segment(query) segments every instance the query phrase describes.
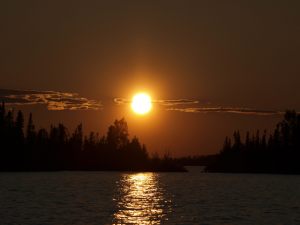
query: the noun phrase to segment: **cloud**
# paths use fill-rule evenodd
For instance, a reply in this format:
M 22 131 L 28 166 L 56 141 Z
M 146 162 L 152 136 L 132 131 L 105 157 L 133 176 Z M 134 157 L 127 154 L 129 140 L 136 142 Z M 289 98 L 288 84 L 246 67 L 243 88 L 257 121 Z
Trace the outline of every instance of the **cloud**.
M 97 110 L 102 109 L 102 105 L 100 101 L 88 99 L 84 97 L 79 96 L 79 94 L 75 93 L 48 91 L 23 90 L 16 90 L 0 89 L 0 101 L 4 101 L 7 105 L 35 105 L 39 104 L 46 105 L 49 110 Z
M 196 100 L 182 99 L 177 99 L 173 100 L 155 100 L 152 102 L 167 106 L 180 105 L 193 104 L 197 104 L 200 102 Z
M 152 103 L 157 104 L 163 106 L 165 110 L 170 111 L 174 111 L 186 113 L 221 113 L 247 115 L 252 116 L 250 115 L 257 116 L 272 116 L 281 115 L 285 113 L 284 111 L 267 110 L 261 109 L 257 109 L 241 107 L 222 106 L 216 105 L 212 106 L 211 102 L 206 101 L 202 101 L 198 100 L 188 99 L 170 99 L 166 100 L 152 100 Z M 115 98 L 114 101 L 117 105 L 129 104 L 131 103 L 131 99 L 121 98 Z
M 248 115 L 265 116 L 280 115 L 285 113 L 280 111 L 264 110 L 252 109 L 248 108 L 230 107 L 196 107 L 194 108 L 168 108 L 165 110 L 172 111 L 176 111 L 190 113 L 226 113 L 237 114 Z
M 199 102 L 198 100 L 180 99 L 176 99 L 172 100 L 152 100 L 152 103 L 155 103 L 160 105 L 169 106 L 181 105 L 194 104 L 198 104 Z M 127 104 L 131 103 L 131 100 L 123 98 L 115 98 L 114 101 L 115 103 L 120 105 L 123 104 Z
M 130 100 L 123 98 L 114 98 L 114 102 L 119 105 L 123 104 L 127 104 L 131 103 L 131 100 Z

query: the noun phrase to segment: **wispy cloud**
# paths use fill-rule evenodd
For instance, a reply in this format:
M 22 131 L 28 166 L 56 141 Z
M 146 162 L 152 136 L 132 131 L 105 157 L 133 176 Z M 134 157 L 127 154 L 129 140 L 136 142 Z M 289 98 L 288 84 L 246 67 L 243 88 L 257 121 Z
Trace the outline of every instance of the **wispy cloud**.
M 41 104 L 45 105 L 50 110 L 98 110 L 102 108 L 102 105 L 100 101 L 90 99 L 83 97 L 76 93 L 61 92 L 51 91 L 46 91 L 24 90 L 16 90 L 0 89 L 0 101 L 4 101 L 7 105 L 32 105 Z
M 233 107 L 216 105 L 212 106 L 212 104 L 206 101 L 202 101 L 190 99 L 169 99 L 167 100 L 152 100 L 152 103 L 157 104 L 163 106 L 165 110 L 170 111 L 174 111 L 186 113 L 222 113 L 246 115 L 261 116 L 271 116 L 284 114 L 284 112 L 282 111 L 269 110 L 240 107 Z M 123 98 L 114 98 L 114 102 L 119 105 L 131 103 L 131 100 Z
M 182 99 L 171 99 L 167 100 L 152 100 L 152 103 L 155 103 L 160 105 L 169 106 L 181 105 L 194 104 L 198 104 L 199 102 L 198 100 Z M 114 101 L 117 104 L 127 104 L 131 103 L 131 101 L 130 99 L 122 98 L 115 98 Z
M 284 113 L 284 112 L 279 111 L 265 110 L 252 109 L 248 108 L 230 107 L 197 107 L 193 108 L 168 108 L 165 110 L 172 111 L 176 111 L 190 113 L 229 113 L 234 114 L 253 115 L 261 116 L 280 115 Z
M 114 98 L 114 102 L 119 105 L 126 104 L 132 103 L 131 102 L 131 100 L 123 98 Z
M 155 100 L 152 102 L 167 106 L 182 105 L 194 104 L 198 104 L 200 102 L 197 100 L 181 99 L 176 99 L 172 100 L 168 99 L 170 100 Z

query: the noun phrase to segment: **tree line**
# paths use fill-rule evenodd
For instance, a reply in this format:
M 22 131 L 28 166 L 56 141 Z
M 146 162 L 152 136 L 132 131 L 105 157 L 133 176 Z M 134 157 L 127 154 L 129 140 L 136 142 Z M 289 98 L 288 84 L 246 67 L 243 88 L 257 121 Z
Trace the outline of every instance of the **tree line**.
M 106 170 L 151 171 L 184 171 L 184 168 L 176 163 L 171 157 L 166 157 L 160 158 L 157 154 L 150 157 L 145 145 L 140 143 L 139 139 L 135 136 L 130 139 L 127 123 L 124 118 L 115 121 L 108 129 L 106 135 L 101 136 L 97 133 L 91 132 L 86 137 L 83 132 L 83 125 L 79 124 L 72 133 L 61 123 L 57 125 L 51 125 L 49 131 L 43 128 L 37 130 L 34 124 L 32 114 L 30 113 L 26 127 L 24 121 L 24 116 L 22 111 L 18 111 L 16 117 L 13 110 L 6 110 L 4 102 L 0 107 L 0 171 L 44 171 L 67 170 Z
M 223 147 L 210 164 L 206 167 L 206 171 L 211 172 L 227 172 L 250 173 L 279 173 L 300 174 L 300 114 L 298 114 L 294 111 L 286 111 L 286 112 L 282 121 L 278 123 L 274 131 L 268 134 L 266 130 L 262 132 L 258 130 L 255 134 L 246 133 L 244 140 L 242 140 L 241 135 L 239 131 L 235 131 L 232 139 L 226 136 Z

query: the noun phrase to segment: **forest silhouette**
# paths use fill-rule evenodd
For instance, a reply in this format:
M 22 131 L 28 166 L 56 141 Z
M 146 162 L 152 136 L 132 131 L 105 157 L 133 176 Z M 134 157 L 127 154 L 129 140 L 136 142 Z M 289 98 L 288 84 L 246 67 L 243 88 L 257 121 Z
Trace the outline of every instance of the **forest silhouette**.
M 266 130 L 262 132 L 258 131 L 254 134 L 246 133 L 244 141 L 241 139 L 241 135 L 239 131 L 235 131 L 233 135 L 233 140 L 226 136 L 223 147 L 219 154 L 215 155 L 213 160 L 211 160 L 206 167 L 206 172 L 220 172 L 243 173 L 268 173 L 291 174 L 300 174 L 300 114 L 298 114 L 294 111 L 286 111 L 286 112 L 282 121 L 278 123 L 274 131 L 269 134 L 268 135 Z
M 69 170 L 94 170 L 137 171 L 186 171 L 185 165 L 198 165 L 205 166 L 205 172 L 253 173 L 267 173 L 300 174 L 300 115 L 293 111 L 287 111 L 282 121 L 278 123 L 274 131 L 268 134 L 266 130 L 262 132 L 258 130 L 254 133 L 247 132 L 243 141 L 239 130 L 234 132 L 233 139 L 226 136 L 223 147 L 219 153 L 214 155 L 174 158 L 168 153 L 161 157 L 157 154 L 149 155 L 145 145 L 140 143 L 139 139 L 135 136 L 130 140 L 128 126 L 124 118 L 115 121 L 108 129 L 106 134 L 102 136 L 92 131 L 85 137 L 83 130 L 83 125 L 79 124 L 72 133 L 61 123 L 55 126 L 51 125 L 49 131 L 43 128 L 36 130 L 31 112 L 25 127 L 23 111 L 18 111 L 15 117 L 13 110 L 6 110 L 4 102 L 0 107 L 0 171 L 46 171 Z
M 88 136 L 84 136 L 82 124 L 79 124 L 73 132 L 69 133 L 68 129 L 61 123 L 56 126 L 51 125 L 50 130 L 42 129 L 36 130 L 33 120 L 32 114 L 30 112 L 26 128 L 22 111 L 18 111 L 15 119 L 13 110 L 6 110 L 4 102 L 0 107 L 0 171 L 46 171 L 69 170 L 106 170 L 129 171 L 186 171 L 183 166 L 179 165 L 177 161 L 166 154 L 162 159 L 156 154 L 149 156 L 145 145 L 141 144 L 137 137 L 129 138 L 128 125 L 124 118 L 116 121 L 109 127 L 106 135 L 100 136 L 92 131 Z

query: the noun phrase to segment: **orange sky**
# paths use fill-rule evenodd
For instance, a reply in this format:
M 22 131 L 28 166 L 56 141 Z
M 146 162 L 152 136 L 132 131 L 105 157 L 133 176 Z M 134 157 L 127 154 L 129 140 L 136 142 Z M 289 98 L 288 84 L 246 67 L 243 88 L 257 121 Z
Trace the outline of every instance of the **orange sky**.
M 129 123 L 130 133 L 135 134 L 148 146 L 149 150 L 162 152 L 169 150 L 176 155 L 212 153 L 218 151 L 226 135 L 231 135 L 235 129 L 248 130 L 273 128 L 280 117 L 276 112 L 291 109 L 300 110 L 299 76 L 300 44 L 300 1 L 281 1 L 273 0 L 244 2 L 238 1 L 181 1 L 177 0 L 161 1 L 125 1 L 121 0 L 107 1 L 64 1 L 30 1 L 12 0 L 0 2 L 0 98 L 7 99 L 7 90 L 34 90 L 42 92 L 49 91 L 65 93 L 78 93 L 78 97 L 73 97 L 68 101 L 76 102 L 76 107 L 84 103 L 94 107 L 96 103 L 102 104 L 99 110 L 81 110 L 47 111 L 47 103 L 37 105 L 15 106 L 28 112 L 33 110 L 37 125 L 45 126 L 62 121 L 72 128 L 79 122 L 83 122 L 87 131 L 94 130 L 102 132 L 117 118 L 125 117 Z M 151 113 L 144 117 L 137 117 L 130 110 L 128 104 L 116 105 L 114 98 L 131 98 L 136 91 L 148 91 L 155 100 L 162 102 L 169 100 L 181 102 L 169 105 L 155 104 Z M 182 99 L 199 102 L 195 104 L 180 101 Z M 53 104 L 57 104 L 57 100 L 48 100 Z M 265 111 L 269 115 L 260 115 Z M 206 112 L 209 107 L 213 112 Z M 178 110 L 170 112 L 170 108 Z

